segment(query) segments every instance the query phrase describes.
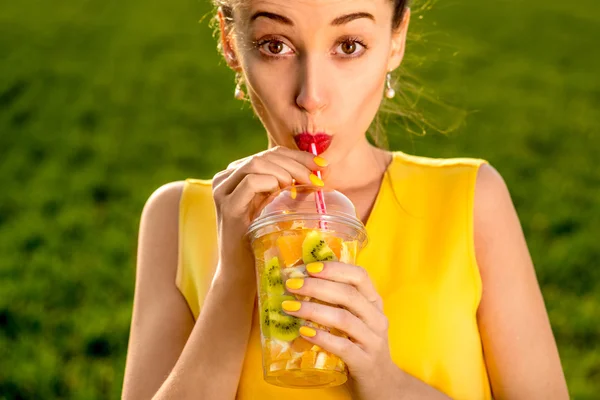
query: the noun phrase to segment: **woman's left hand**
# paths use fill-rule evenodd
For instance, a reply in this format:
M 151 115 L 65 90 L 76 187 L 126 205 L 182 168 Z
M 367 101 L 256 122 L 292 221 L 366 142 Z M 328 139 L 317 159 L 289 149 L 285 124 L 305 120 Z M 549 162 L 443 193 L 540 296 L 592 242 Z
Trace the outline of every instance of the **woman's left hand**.
M 347 334 L 349 338 L 339 337 L 321 329 L 302 328 L 301 333 L 307 340 L 340 357 L 346 364 L 350 372 L 349 387 L 355 399 L 383 399 L 392 398 L 400 383 L 401 372 L 391 359 L 388 341 L 388 320 L 383 311 L 383 303 L 366 271 L 362 267 L 336 262 L 311 263 L 306 267 L 310 277 L 303 279 L 288 279 L 286 283 L 287 289 L 292 293 L 310 297 L 328 303 L 343 307 L 338 308 L 313 302 L 284 302 L 283 306 L 288 314 L 332 328 L 339 330 Z M 297 311 L 287 311 L 299 308 Z

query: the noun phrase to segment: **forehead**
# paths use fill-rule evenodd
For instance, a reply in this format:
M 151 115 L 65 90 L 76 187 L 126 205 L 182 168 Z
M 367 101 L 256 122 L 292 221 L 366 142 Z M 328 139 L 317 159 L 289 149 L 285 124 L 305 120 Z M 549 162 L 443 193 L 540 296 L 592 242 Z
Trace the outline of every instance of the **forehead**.
M 244 4 L 242 16 L 248 23 L 254 14 L 263 11 L 270 12 L 287 17 L 295 24 L 305 21 L 309 21 L 314 24 L 318 24 L 329 23 L 339 16 L 354 13 L 363 12 L 371 14 L 375 18 L 375 22 L 382 22 L 389 18 L 392 9 L 390 5 L 392 0 L 246 0 Z

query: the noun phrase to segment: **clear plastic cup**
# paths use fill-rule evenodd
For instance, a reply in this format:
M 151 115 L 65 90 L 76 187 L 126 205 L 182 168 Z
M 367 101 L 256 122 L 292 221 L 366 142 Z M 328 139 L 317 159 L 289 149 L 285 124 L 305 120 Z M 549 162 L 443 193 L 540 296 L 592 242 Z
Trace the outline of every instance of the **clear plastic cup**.
M 281 307 L 282 300 L 318 301 L 307 297 L 295 295 L 286 290 L 285 283 L 288 278 L 308 277 L 305 267 L 309 262 L 337 260 L 355 265 L 358 252 L 366 245 L 367 237 L 365 227 L 357 217 L 355 208 L 349 199 L 339 192 L 318 187 L 301 185 L 280 190 L 268 197 L 248 230 L 255 258 L 260 320 L 264 379 L 269 383 L 284 387 L 307 388 L 319 388 L 341 385 L 347 381 L 347 367 L 340 358 L 310 343 L 299 335 L 298 329 L 304 325 L 326 330 L 335 335 L 348 337 L 342 332 L 285 314 Z M 319 192 L 326 206 L 326 214 L 318 213 L 315 200 Z

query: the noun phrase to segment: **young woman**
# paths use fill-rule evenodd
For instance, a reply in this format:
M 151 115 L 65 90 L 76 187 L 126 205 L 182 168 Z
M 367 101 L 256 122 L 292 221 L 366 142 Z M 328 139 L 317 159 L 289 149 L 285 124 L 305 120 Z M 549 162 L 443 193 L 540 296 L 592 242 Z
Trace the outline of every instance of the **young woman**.
M 520 224 L 503 179 L 487 162 L 477 159 L 431 159 L 382 150 L 369 144 L 366 134 L 384 98 L 394 97 L 390 76 L 403 59 L 410 12 L 404 0 L 217 0 L 221 50 L 228 64 L 238 75 L 237 98 L 247 96 L 265 128 L 270 148 L 261 153 L 233 162 L 213 179 L 169 183 L 153 193 L 142 212 L 133 317 L 123 394 L 124 399 L 432 399 L 565 399 L 569 397 L 556 346 Z M 256 288 L 252 253 L 245 236 L 253 206 L 272 191 L 297 183 L 324 184 L 311 171 L 321 171 L 325 184 L 349 196 L 371 239 L 354 266 L 329 261 L 320 272 L 314 272 L 294 292 L 344 306 L 339 309 L 305 301 L 294 315 L 346 332 L 351 339 L 338 338 L 321 329 L 308 332 L 305 339 L 341 357 L 348 365 L 350 378 L 346 386 L 310 391 L 275 387 L 263 382 L 260 354 L 260 336 L 255 309 Z M 316 141 L 321 155 L 316 158 L 304 150 L 306 141 Z

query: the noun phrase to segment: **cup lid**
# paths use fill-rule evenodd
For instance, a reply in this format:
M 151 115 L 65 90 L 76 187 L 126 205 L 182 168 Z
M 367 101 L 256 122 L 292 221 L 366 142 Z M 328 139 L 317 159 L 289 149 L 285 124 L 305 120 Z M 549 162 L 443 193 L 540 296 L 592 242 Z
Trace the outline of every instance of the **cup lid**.
M 364 225 L 357 216 L 355 206 L 345 195 L 338 191 L 324 187 L 319 187 L 312 185 L 298 185 L 284 188 L 270 195 L 258 209 L 258 213 L 248 229 L 248 234 L 266 226 L 275 223 L 293 220 L 300 218 L 306 220 L 322 220 L 325 224 L 329 221 L 345 224 L 361 232 L 365 232 Z M 316 198 L 321 195 L 325 205 L 325 213 L 320 213 L 317 209 Z

